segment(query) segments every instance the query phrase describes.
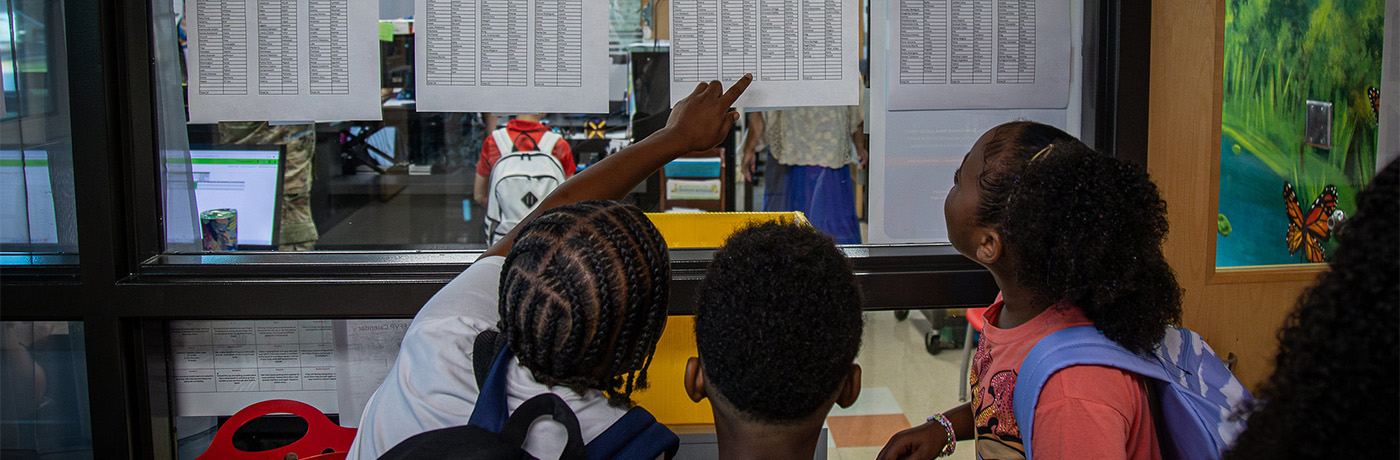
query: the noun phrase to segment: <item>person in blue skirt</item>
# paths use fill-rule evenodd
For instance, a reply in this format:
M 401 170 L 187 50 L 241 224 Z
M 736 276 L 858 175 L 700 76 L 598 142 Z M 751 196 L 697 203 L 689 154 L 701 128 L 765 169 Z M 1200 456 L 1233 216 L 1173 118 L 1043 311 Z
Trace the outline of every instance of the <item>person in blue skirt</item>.
M 830 106 L 826 107 L 800 107 L 794 109 L 749 113 L 749 132 L 744 145 L 743 170 L 746 179 L 752 182 L 760 139 L 767 139 L 771 155 L 766 167 L 763 212 L 802 211 L 815 227 L 834 238 L 838 244 L 861 244 L 861 235 L 855 210 L 854 185 L 850 168 L 853 162 L 863 168 L 869 157 L 863 141 L 863 116 L 859 106 Z

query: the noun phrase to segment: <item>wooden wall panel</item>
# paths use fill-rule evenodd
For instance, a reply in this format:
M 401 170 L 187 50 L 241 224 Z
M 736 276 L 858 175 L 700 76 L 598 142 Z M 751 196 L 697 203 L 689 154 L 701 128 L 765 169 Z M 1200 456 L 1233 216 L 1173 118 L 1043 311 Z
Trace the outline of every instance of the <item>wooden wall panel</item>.
M 1303 289 L 1311 284 L 1320 268 L 1316 266 L 1261 272 L 1238 271 L 1217 273 L 1214 267 L 1215 218 L 1218 184 L 1224 0 L 1161 0 L 1153 2 L 1148 150 L 1148 168 L 1168 202 L 1171 230 L 1166 243 L 1167 256 L 1185 292 L 1183 325 L 1201 333 L 1222 357 L 1232 353 L 1239 357 L 1234 373 L 1253 390 L 1272 370 L 1277 331 Z

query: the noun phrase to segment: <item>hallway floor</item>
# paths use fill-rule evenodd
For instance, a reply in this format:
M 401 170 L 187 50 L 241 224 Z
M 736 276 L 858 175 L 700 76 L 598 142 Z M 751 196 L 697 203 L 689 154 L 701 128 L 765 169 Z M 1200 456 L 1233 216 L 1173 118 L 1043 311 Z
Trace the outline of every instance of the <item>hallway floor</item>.
M 890 436 L 905 428 L 923 423 L 929 415 L 959 406 L 958 391 L 963 354 L 961 348 L 945 348 L 936 355 L 929 355 L 924 346 L 924 335 L 929 329 L 929 321 L 919 311 L 912 311 L 908 319 L 899 321 L 891 311 L 868 312 L 861 351 L 856 360 L 862 368 L 862 393 L 856 403 L 849 409 L 835 408 L 826 421 L 831 433 L 828 443 L 828 458 L 834 460 L 873 460 Z M 961 441 L 951 459 L 971 460 L 976 458 L 971 441 Z M 948 317 L 949 324 L 963 319 Z

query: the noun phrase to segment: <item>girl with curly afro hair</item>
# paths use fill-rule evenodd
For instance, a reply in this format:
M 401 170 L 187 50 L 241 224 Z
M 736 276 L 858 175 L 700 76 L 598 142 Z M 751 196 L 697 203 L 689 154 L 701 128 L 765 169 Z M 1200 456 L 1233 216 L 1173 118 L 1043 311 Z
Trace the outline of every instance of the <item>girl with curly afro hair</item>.
M 976 439 L 975 447 L 980 458 L 1023 459 L 1026 451 L 1011 405 L 1018 369 L 1033 346 L 1052 332 L 1072 326 L 1092 325 L 1131 352 L 1146 354 L 1163 338 L 1166 326 L 1179 322 L 1181 291 L 1161 249 L 1167 231 L 1166 204 L 1142 167 L 1096 152 L 1066 132 L 1044 124 L 1015 121 L 995 127 L 982 136 L 965 157 L 947 197 L 944 210 L 950 241 L 959 252 L 989 269 L 1002 292 L 985 313 L 985 324 L 968 382 L 975 394 L 971 402 L 930 418 L 930 422 L 894 435 L 879 458 L 932 458 L 952 452 L 957 440 Z M 1136 374 L 1104 366 L 1073 366 L 1056 373 L 1045 383 L 1035 408 L 1034 449 L 1037 459 L 1066 458 L 1159 459 L 1161 455 L 1145 383 Z
M 1326 273 L 1320 275 L 1317 285 L 1305 292 L 1281 329 L 1274 372 L 1263 385 L 1252 408 L 1248 426 L 1225 458 L 1235 460 L 1270 459 L 1389 458 L 1400 450 L 1400 389 L 1400 258 L 1400 160 L 1390 162 L 1356 198 L 1357 212 L 1334 231 L 1339 244 Z

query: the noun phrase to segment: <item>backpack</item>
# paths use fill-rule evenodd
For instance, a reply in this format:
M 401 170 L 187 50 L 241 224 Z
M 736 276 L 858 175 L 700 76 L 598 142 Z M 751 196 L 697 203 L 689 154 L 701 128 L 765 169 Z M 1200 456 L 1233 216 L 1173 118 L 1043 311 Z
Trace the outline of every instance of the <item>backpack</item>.
M 1199 334 L 1184 328 L 1171 327 L 1150 358 L 1135 354 L 1106 337 L 1093 326 L 1076 326 L 1054 332 L 1035 345 L 1022 364 L 1018 374 L 1013 397 L 1013 409 L 1021 433 L 1026 459 L 1031 460 L 1033 416 L 1042 386 L 1055 371 L 1074 365 L 1107 365 L 1146 377 L 1163 459 L 1218 459 L 1245 427 L 1246 422 L 1240 410 L 1251 398 L 1249 391 L 1239 382 Z
M 541 416 L 551 415 L 568 429 L 569 439 L 561 459 L 594 460 L 614 459 L 631 460 L 652 460 L 664 456 L 668 460 L 674 457 L 679 447 L 679 438 L 641 407 L 634 407 L 590 443 L 583 445 L 576 415 L 557 395 L 546 393 L 533 397 L 507 416 L 506 375 L 512 354 L 499 331 L 487 330 L 478 335 L 474 342 L 473 358 L 474 372 L 480 390 L 477 402 L 467 425 L 430 431 L 410 437 L 381 456 L 380 460 L 393 460 L 417 458 L 451 459 L 530 458 L 522 449 L 529 424 Z M 550 401 L 535 402 L 543 398 Z
M 542 134 L 534 150 L 516 151 L 507 128 L 502 128 L 491 133 L 501 154 L 491 173 L 487 204 L 485 229 L 487 244 L 493 244 L 503 237 L 536 207 L 542 200 L 565 180 L 564 168 L 552 153 L 555 145 L 563 139 L 560 135 L 551 131 Z

